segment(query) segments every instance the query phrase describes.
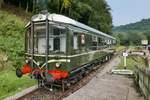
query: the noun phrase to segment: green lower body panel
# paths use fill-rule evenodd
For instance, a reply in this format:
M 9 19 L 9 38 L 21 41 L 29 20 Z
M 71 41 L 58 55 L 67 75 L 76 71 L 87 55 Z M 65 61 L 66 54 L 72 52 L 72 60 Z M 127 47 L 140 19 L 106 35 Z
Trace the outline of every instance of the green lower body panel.
M 90 52 L 84 53 L 75 55 L 65 56 L 52 56 L 54 57 L 49 56 L 48 70 L 61 70 L 70 71 L 79 67 L 85 64 L 97 59 L 97 60 L 101 60 L 101 58 L 108 54 L 108 53 L 100 51 L 92 51 Z M 44 64 L 45 62 L 46 64 L 45 60 L 45 56 L 37 55 L 35 55 L 34 58 L 35 62 L 39 62 L 40 63 L 40 67 L 46 68 Z M 56 63 L 61 63 L 61 66 L 58 68 L 56 67 Z M 35 68 L 36 67 L 38 66 L 35 63 L 34 66 L 31 66 Z M 32 56 L 28 55 L 27 54 L 27 58 Z

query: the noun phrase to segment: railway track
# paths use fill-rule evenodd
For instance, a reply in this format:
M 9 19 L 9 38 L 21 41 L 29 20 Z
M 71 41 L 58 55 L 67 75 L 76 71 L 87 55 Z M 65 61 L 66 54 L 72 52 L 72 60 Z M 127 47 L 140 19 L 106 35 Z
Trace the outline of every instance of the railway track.
M 20 100 L 44 100 L 42 99 L 47 100 L 62 100 L 62 98 L 66 97 L 71 94 L 73 93 L 85 85 L 95 76 L 96 76 L 97 72 L 102 72 L 100 71 L 104 68 L 105 64 L 109 63 L 110 60 L 100 65 L 97 65 L 94 70 L 93 70 L 87 74 L 80 80 L 74 84 L 69 87 L 65 92 L 62 91 L 58 88 L 54 87 L 53 91 L 51 91 L 47 89 L 43 88 L 39 88 L 35 89 L 34 90 L 29 92 L 30 93 L 26 93 L 26 94 L 21 96 L 15 99 Z M 115 54 L 111 60 L 116 56 Z M 11 99 L 6 99 L 9 100 L 13 100 Z
M 73 85 L 70 86 L 69 89 L 64 92 L 59 89 L 55 88 L 54 89 L 53 91 L 47 90 L 49 89 L 39 88 L 35 91 L 33 91 L 17 99 L 18 100 L 44 100 L 42 99 L 47 100 L 63 100 L 61 99 L 73 93 L 85 85 L 95 76 L 97 72 L 101 71 L 104 67 L 102 66 L 100 67 L 98 65 L 97 68 L 99 67 L 99 69 L 97 71 L 95 68 L 95 70 L 91 72 L 78 82 Z
M 34 91 L 29 91 L 29 92 L 24 94 L 24 95 L 19 96 L 16 98 L 15 96 L 15 99 L 20 100 L 62 100 L 63 98 L 68 96 L 76 91 L 85 85 L 95 76 L 96 76 L 97 73 L 102 71 L 103 68 L 104 70 L 105 65 L 108 63 L 114 58 L 122 53 L 122 51 L 125 51 L 123 50 L 119 52 L 114 55 L 111 59 L 104 63 L 96 66 L 94 70 L 93 70 L 89 73 L 84 76 L 86 77 L 84 77 L 76 83 L 72 85 L 64 92 L 57 88 L 54 88 L 53 91 L 51 91 L 47 89 L 43 88 L 37 88 L 32 90 Z M 14 100 L 14 96 L 13 98 L 10 97 L 5 100 Z M 126 50 L 129 48 L 124 49 Z

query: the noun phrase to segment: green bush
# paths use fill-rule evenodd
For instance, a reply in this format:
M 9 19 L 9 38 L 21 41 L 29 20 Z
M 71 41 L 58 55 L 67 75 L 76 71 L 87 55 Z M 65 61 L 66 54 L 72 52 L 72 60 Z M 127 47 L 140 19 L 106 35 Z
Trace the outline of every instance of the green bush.
M 15 93 L 33 85 L 36 83 L 34 80 L 29 79 L 29 77 L 27 76 L 23 76 L 23 77 L 19 79 L 15 74 L 15 71 L 14 71 L 16 67 L 20 67 L 23 65 L 24 61 L 24 36 L 25 30 L 24 25 L 25 27 L 25 21 L 24 21 L 18 17 L 13 14 L 8 13 L 0 10 L 0 56 L 6 55 L 8 56 L 8 60 L 5 65 L 5 68 L 1 69 L 0 72 L 0 100 L 9 95 L 11 95 Z
M 0 41 L 0 52 L 5 52 L 8 57 L 9 61 L 12 61 L 14 66 L 15 65 L 16 65 L 18 61 L 21 62 L 23 62 L 24 46 L 24 36 L 25 30 L 24 25 L 25 27 L 25 22 L 21 19 L 18 17 L 12 14 L 10 14 L 4 11 L 0 11 L 0 39 L 1 43 Z
M 146 66 L 145 61 L 145 59 L 141 57 L 133 56 L 128 56 L 127 58 L 127 62 L 126 60 L 127 64 L 126 68 L 132 70 L 135 68 L 135 65 L 144 66 L 145 67 Z M 124 59 L 125 58 L 121 57 L 121 62 L 118 66 L 118 69 L 123 69 L 124 67 Z

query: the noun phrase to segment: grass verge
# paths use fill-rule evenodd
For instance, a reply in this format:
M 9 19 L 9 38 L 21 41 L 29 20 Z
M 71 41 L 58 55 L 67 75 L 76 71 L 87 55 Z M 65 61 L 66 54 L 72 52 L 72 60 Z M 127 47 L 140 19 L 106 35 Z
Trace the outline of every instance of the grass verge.
M 123 50 L 127 47 L 123 46 L 119 46 L 121 45 L 117 46 L 116 47 L 116 52 L 118 52 Z
M 15 72 L 15 71 L 10 70 L 6 70 L 2 72 L 0 72 L 0 100 L 1 100 L 8 96 L 13 95 L 18 92 L 24 89 L 34 85 L 35 83 L 36 85 L 36 81 L 29 78 L 28 76 L 24 76 L 21 78 L 20 79 L 16 77 Z
M 27 76 L 25 76 L 21 78 L 20 79 L 16 77 L 14 69 L 17 67 L 21 67 L 24 61 L 24 37 L 25 29 L 24 27 L 26 22 L 25 20 L 18 17 L 16 15 L 9 12 L 0 10 L 0 59 L 5 56 L 4 55 L 8 57 L 8 59 L 4 64 L 4 65 L 0 63 L 0 100 L 5 98 L 6 97 L 14 94 L 22 90 L 35 84 L 36 84 L 36 81 L 32 80 Z M 4 62 L 3 60 L 0 62 Z
M 127 64 L 126 68 L 132 70 L 135 68 L 135 65 L 138 65 L 146 67 L 145 60 L 144 58 L 136 56 L 128 56 L 126 61 L 127 63 Z M 119 64 L 117 69 L 123 69 L 124 67 L 124 57 L 121 56 L 120 59 L 121 57 L 121 63 Z

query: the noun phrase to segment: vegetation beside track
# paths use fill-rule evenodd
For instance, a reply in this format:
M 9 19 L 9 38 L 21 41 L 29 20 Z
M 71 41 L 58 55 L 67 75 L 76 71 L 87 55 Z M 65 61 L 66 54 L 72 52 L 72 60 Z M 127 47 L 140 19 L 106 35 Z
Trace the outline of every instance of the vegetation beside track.
M 6 97 L 10 95 L 13 95 L 18 92 L 25 89 L 26 88 L 27 88 L 35 84 L 36 82 L 29 78 L 27 75 L 19 79 L 17 78 L 14 71 L 10 70 L 6 70 L 2 72 L 0 72 L 0 100 L 5 98 Z
M 115 50 L 116 48 L 116 52 L 118 52 L 123 50 L 127 47 L 121 45 L 117 45 L 119 46 L 116 46 Z
M 144 66 L 142 67 L 147 67 L 148 65 L 148 60 L 150 59 L 146 58 L 145 58 L 141 56 L 133 56 L 129 55 L 128 57 L 127 55 L 126 61 L 127 65 L 126 68 L 132 70 L 134 70 L 135 66 L 135 65 Z M 120 57 L 121 61 L 117 68 L 119 69 L 123 69 L 124 67 L 124 57 L 121 55 Z M 140 51 L 143 50 L 139 47 L 134 46 L 130 46 L 127 48 L 131 51 Z M 120 46 L 116 49 L 120 49 L 124 47 L 123 46 Z
M 26 22 L 22 19 L 13 14 L 9 13 L 5 11 L 0 10 L 0 100 L 9 95 L 15 94 L 17 92 L 22 90 L 35 84 L 36 82 L 30 79 L 26 76 L 20 79 L 16 77 L 15 72 L 15 68 L 17 67 L 21 67 L 24 61 L 24 31 L 25 33 L 24 27 Z
M 145 59 L 141 57 L 133 56 L 128 56 L 127 58 L 127 62 L 126 60 L 127 64 L 126 68 L 132 70 L 136 67 L 134 66 L 137 65 L 146 66 L 145 61 Z M 124 57 L 123 56 L 119 57 L 121 58 L 121 61 L 119 65 L 118 64 L 118 69 L 123 69 L 124 67 Z

